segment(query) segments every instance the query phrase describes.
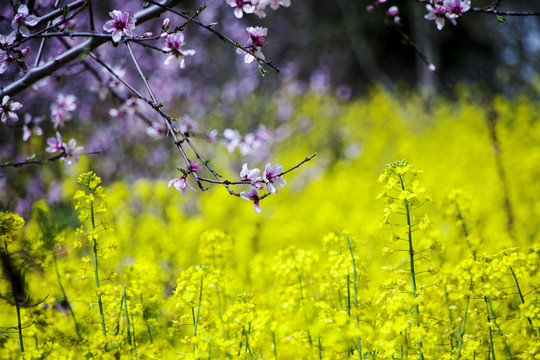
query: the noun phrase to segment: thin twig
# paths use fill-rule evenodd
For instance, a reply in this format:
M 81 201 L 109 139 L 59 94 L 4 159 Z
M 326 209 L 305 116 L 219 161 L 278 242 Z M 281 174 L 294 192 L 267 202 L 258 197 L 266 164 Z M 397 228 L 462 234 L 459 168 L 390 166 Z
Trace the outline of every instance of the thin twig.
M 105 38 L 91 38 L 63 53 L 53 58 L 46 63 L 40 66 L 31 69 L 20 78 L 0 90 L 0 99 L 7 95 L 12 97 L 22 92 L 40 80 L 50 75 L 67 64 L 78 59 L 109 41 Z M 160 15 L 165 10 L 159 6 L 153 6 L 137 12 L 134 16 L 138 25 Z M 175 3 L 179 0 L 168 0 L 164 2 L 165 7 Z M 48 20 L 58 15 L 58 13 L 54 16 L 40 18 Z M 81 0 L 80 5 L 86 2 Z
M 7 167 L 20 167 L 28 165 L 43 164 L 49 162 L 58 160 L 63 158 L 67 156 L 64 150 L 63 152 L 51 157 L 43 159 L 39 159 L 33 160 L 35 159 L 19 162 L 15 162 L 9 161 L 4 163 L 0 163 L 0 168 Z M 94 155 L 102 153 L 101 151 L 97 151 L 93 152 L 82 153 L 79 155 Z
M 259 64 L 263 64 L 267 65 L 279 73 L 279 68 L 272 64 L 272 62 L 264 59 L 251 52 L 245 47 L 239 43 L 227 37 L 218 31 L 214 29 L 212 24 L 208 25 L 205 25 L 184 13 L 176 11 L 164 5 L 162 5 L 152 0 L 147 0 L 147 2 L 163 8 L 171 12 L 188 20 L 212 33 L 217 36 L 221 40 L 234 46 L 241 49 L 247 53 L 251 55 L 257 60 Z

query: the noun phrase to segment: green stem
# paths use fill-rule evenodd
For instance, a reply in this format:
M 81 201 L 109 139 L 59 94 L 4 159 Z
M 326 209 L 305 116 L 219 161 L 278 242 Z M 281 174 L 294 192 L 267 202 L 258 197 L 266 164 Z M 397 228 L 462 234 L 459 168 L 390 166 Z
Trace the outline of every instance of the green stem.
M 358 306 L 358 296 L 357 285 L 356 264 L 355 259 L 352 247 L 348 236 L 345 236 L 350 254 L 352 262 L 353 272 L 353 285 L 354 303 L 356 310 L 356 328 L 359 329 Z M 359 359 L 362 360 L 362 349 L 360 336 L 356 338 Z M 349 306 L 350 308 L 350 303 Z M 350 311 L 349 314 L 350 316 Z
M 469 303 L 470 302 L 470 298 L 471 297 L 467 296 L 467 299 L 465 311 L 460 331 L 460 335 L 459 339 L 458 348 L 455 360 L 458 360 L 460 357 L 460 355 L 463 343 L 463 337 L 465 332 L 465 328 L 467 319 Z
M 406 214 L 408 230 L 409 255 L 411 278 L 412 284 L 413 298 L 416 299 L 417 295 L 416 276 L 414 264 L 414 255 L 415 255 L 413 247 L 412 235 L 411 212 L 408 199 L 404 199 L 404 202 L 406 210 Z M 422 342 L 421 339 L 418 343 L 418 348 L 419 360 L 423 360 L 424 358 L 422 350 Z M 418 322 L 419 308 L 418 304 L 415 304 L 414 310 L 417 318 L 416 325 L 418 327 L 420 326 Z M 405 190 L 403 179 L 400 174 L 399 179 L 402 190 Z
M 275 333 L 274 331 L 271 331 L 273 347 L 273 352 L 275 360 L 278 360 L 277 351 L 277 346 L 276 342 Z M 320 338 L 319 340 L 319 347 L 320 345 Z
M 123 288 L 123 292 L 124 312 L 126 324 L 127 334 L 128 345 L 132 345 L 131 334 L 130 323 L 128 306 L 127 301 L 126 291 L 126 287 L 124 284 Z
M 524 297 L 520 288 L 520 286 L 517 278 L 511 266 L 509 266 L 509 268 L 511 272 L 515 282 L 519 295 L 520 299 L 523 305 L 525 302 Z M 532 321 L 528 316 L 527 319 L 529 323 L 532 327 L 533 324 Z
M 20 311 L 20 307 L 18 298 L 16 293 L 14 293 L 14 298 L 16 309 L 18 324 L 18 337 L 21 353 L 25 352 L 24 348 L 22 331 L 22 327 Z
M 489 312 L 487 316 L 488 324 L 489 343 L 489 351 L 491 354 L 493 358 L 493 360 L 496 360 L 494 349 L 493 339 L 492 330 L 491 326 L 489 324 L 491 320 L 490 319 Z
M 56 255 L 54 254 L 53 253 L 53 258 L 57 277 L 58 281 L 63 297 L 63 298 L 67 305 L 70 315 L 72 318 L 74 322 L 76 330 L 77 336 L 78 334 L 79 339 L 82 339 L 78 322 L 77 321 L 72 307 L 69 301 L 68 297 L 61 281 L 61 278 L 58 267 Z
M 469 232 L 466 225 L 463 217 L 462 217 L 460 209 L 458 204 L 456 200 L 455 206 L 456 208 L 457 217 L 461 224 L 461 227 L 468 247 L 472 254 L 474 259 L 476 259 L 476 252 L 472 247 L 469 240 Z
M 153 343 L 153 339 L 151 329 L 148 320 L 148 315 L 145 308 L 144 309 L 144 304 L 142 294 L 142 292 L 141 291 L 140 297 L 141 303 L 143 310 L 143 318 L 146 324 L 147 328 L 148 335 L 151 343 Z
M 100 289 L 100 284 L 99 275 L 98 268 L 99 270 L 98 263 L 98 244 L 96 239 L 94 235 L 92 235 L 93 245 L 93 260 L 94 266 L 95 280 L 98 296 L 98 305 L 100 313 L 100 321 L 101 321 L 103 337 L 106 339 L 107 337 L 106 330 L 104 313 L 103 309 L 102 296 Z M 95 223 L 94 204 L 93 200 L 90 205 L 91 217 L 92 228 L 95 233 L 96 228 Z
M 504 335 L 501 328 L 497 322 L 497 317 L 494 311 L 490 301 L 488 297 L 484 297 L 488 310 L 488 315 L 491 315 L 493 322 L 497 328 L 499 336 L 504 337 Z M 506 342 L 504 344 L 504 349 L 510 359 L 512 358 L 512 354 L 511 350 Z
M 18 296 L 19 296 L 19 292 L 17 289 L 16 283 L 12 277 L 5 275 L 10 280 L 12 292 L 13 297 L 16 309 L 17 319 L 18 323 L 17 327 L 18 333 L 18 340 L 21 353 L 24 353 L 24 347 L 22 331 L 22 325 L 20 313 L 20 308 Z M 0 249 L 4 258 L 4 254 L 6 259 L 2 258 L 7 264 L 2 263 L 3 269 L 11 269 L 12 267 L 8 250 L 8 243 L 4 239 L 4 250 Z
M 135 354 L 135 357 L 138 358 L 137 345 L 135 335 L 135 322 L 133 318 L 133 312 L 131 311 L 129 311 L 129 316 L 131 320 L 132 327 L 131 329 L 133 346 L 133 350 Z
M 197 313 L 194 319 L 194 327 L 193 336 L 195 337 L 197 334 L 197 328 L 199 319 L 201 304 L 202 300 L 203 288 L 203 283 L 204 277 L 201 277 L 200 291 L 199 296 L 197 309 Z M 193 344 L 192 351 L 194 354 L 195 352 L 195 344 Z

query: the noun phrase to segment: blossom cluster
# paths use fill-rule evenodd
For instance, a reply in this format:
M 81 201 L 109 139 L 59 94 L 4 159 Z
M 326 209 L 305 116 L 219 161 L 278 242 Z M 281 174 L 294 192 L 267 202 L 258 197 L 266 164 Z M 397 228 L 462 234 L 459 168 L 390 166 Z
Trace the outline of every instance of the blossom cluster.
M 247 53 L 242 49 L 238 48 L 237 51 L 238 54 L 244 54 L 245 52 L 244 61 L 246 63 L 252 63 L 255 59 L 254 55 L 264 60 L 265 57 L 261 50 L 263 46 L 267 44 L 267 40 L 263 37 L 267 36 L 267 28 L 259 27 L 247 27 L 246 30 L 250 36 L 249 42 L 245 46 L 246 49 L 250 51 Z
M 221 142 L 227 149 L 229 153 L 233 153 L 237 148 L 243 157 L 247 155 L 253 156 L 261 152 L 264 153 L 268 153 L 268 147 L 274 142 L 274 136 L 262 123 L 255 131 L 242 136 L 239 131 L 227 128 L 223 132 L 223 138 Z M 214 132 L 210 134 L 214 140 L 217 134 Z
M 64 161 L 66 166 L 72 165 L 73 161 L 79 162 L 79 157 L 83 150 L 84 150 L 84 146 L 77 146 L 77 143 L 75 139 L 70 139 L 67 145 L 63 140 L 61 135 L 57 130 L 56 137 L 52 137 L 47 139 L 48 147 L 44 150 L 47 152 L 54 153 L 60 151 L 59 157 L 61 161 Z
M 430 20 L 434 20 L 438 29 L 438 30 L 442 30 L 445 24 L 445 21 L 448 20 L 454 25 L 456 25 L 456 19 L 469 10 L 471 6 L 471 0 L 431 0 L 431 2 L 425 6 L 429 14 L 425 14 L 425 19 Z
M 240 180 L 239 184 L 246 184 L 250 186 L 248 190 L 240 192 L 239 196 L 246 200 L 253 201 L 254 205 L 254 211 L 258 214 L 261 212 L 259 191 L 264 189 L 265 187 L 269 194 L 274 194 L 278 193 L 278 187 L 282 188 L 286 186 L 287 182 L 283 178 L 283 166 L 278 164 L 274 165 L 267 163 L 262 176 L 259 176 L 261 172 L 258 168 L 249 169 L 247 163 L 244 163 L 240 172 Z M 181 177 L 170 180 L 167 187 L 173 187 L 180 192 L 185 198 L 187 195 L 187 190 L 197 191 L 186 181 L 189 174 L 200 172 L 203 169 L 201 164 L 197 161 L 193 161 L 188 165 L 187 169 L 179 169 L 183 174 Z
M 244 13 L 249 14 L 254 13 L 260 18 L 266 17 L 265 8 L 269 5 L 273 10 L 277 10 L 281 6 L 285 7 L 289 7 L 291 3 L 290 0 L 226 0 L 226 3 L 230 6 L 234 8 L 234 15 L 238 18 L 242 18 Z
M 260 204 L 260 199 L 258 191 L 263 189 L 265 185 L 267 190 L 271 194 L 279 193 L 277 187 L 283 188 L 286 185 L 286 181 L 282 178 L 283 168 L 281 165 L 277 164 L 272 166 L 271 163 L 267 163 L 262 177 L 259 176 L 260 172 L 258 168 L 249 169 L 247 163 L 244 163 L 240 175 L 241 179 L 247 182 L 251 185 L 247 191 L 243 191 L 240 193 L 240 197 L 254 202 L 254 210 L 258 215 L 261 211 Z

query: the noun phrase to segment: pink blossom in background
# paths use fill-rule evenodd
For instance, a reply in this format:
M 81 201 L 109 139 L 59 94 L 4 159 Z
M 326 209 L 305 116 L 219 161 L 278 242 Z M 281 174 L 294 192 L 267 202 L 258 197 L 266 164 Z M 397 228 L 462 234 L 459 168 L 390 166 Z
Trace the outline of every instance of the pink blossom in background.
M 398 7 L 396 6 L 392 6 L 387 10 L 387 14 L 390 16 L 394 16 L 398 15 L 399 11 Z
M 39 125 L 39 120 L 33 120 L 31 114 L 27 113 L 25 115 L 25 119 L 23 127 L 23 141 L 27 141 L 33 133 L 34 134 L 40 136 L 44 133 Z
M 63 123 L 72 119 L 72 112 L 77 109 L 76 102 L 76 97 L 73 95 L 69 95 L 65 96 L 62 94 L 58 94 L 56 103 L 51 105 L 51 115 L 54 126 L 54 130 L 65 124 Z
M 209 142 L 212 143 L 216 143 L 217 141 L 217 137 L 219 133 L 220 132 L 216 129 L 213 129 L 208 133 L 206 137 Z
M 132 32 L 135 28 L 136 19 L 130 17 L 128 12 L 122 12 L 118 10 L 114 10 L 109 13 L 113 20 L 109 20 L 103 25 L 103 29 L 108 32 L 112 31 L 112 40 L 117 43 L 121 40 L 122 36 L 133 36 L 133 32 Z
M 271 0 L 270 3 L 270 5 L 273 10 L 276 10 L 280 7 L 278 6 L 289 7 L 291 4 L 290 0 Z
M 253 7 L 253 13 L 257 15 L 260 18 L 265 18 L 266 14 L 264 10 L 266 6 L 270 4 L 270 0 L 251 0 L 251 3 Z
M 222 142 L 227 148 L 229 153 L 232 153 L 240 144 L 242 140 L 242 136 L 240 134 L 238 130 L 226 129 L 225 129 L 223 134 L 224 138 Z

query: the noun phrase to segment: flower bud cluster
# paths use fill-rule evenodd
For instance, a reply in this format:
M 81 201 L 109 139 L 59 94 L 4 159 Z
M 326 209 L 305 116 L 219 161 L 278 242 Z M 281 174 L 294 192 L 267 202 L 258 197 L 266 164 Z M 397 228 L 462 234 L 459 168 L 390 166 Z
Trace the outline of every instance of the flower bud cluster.
M 241 180 L 248 182 L 251 186 L 247 191 L 243 191 L 240 193 L 240 197 L 254 202 L 254 210 L 258 215 L 261 211 L 260 204 L 260 199 L 258 191 L 263 189 L 265 185 L 268 193 L 273 194 L 278 193 L 278 187 L 282 188 L 286 186 L 286 181 L 282 178 L 283 166 L 277 164 L 272 166 L 271 163 L 267 163 L 262 177 L 258 176 L 261 171 L 257 168 L 249 169 L 247 163 L 244 163 L 240 174 Z
M 108 230 L 111 228 L 102 216 L 99 223 L 96 220 L 98 215 L 107 212 L 107 201 L 103 187 L 98 185 L 101 183 L 101 178 L 97 176 L 92 172 L 88 172 L 80 175 L 77 181 L 79 185 L 83 186 L 86 190 L 78 190 L 75 194 L 73 198 L 75 202 L 75 209 L 79 211 L 79 220 L 82 222 L 88 220 L 92 223 L 87 232 L 84 231 L 84 226 L 79 227 L 76 233 L 80 236 L 86 234 L 89 241 L 92 241 L 98 237 L 98 233 L 101 229 Z M 76 245 L 80 245 L 79 241 Z
M 17 233 L 25 223 L 23 219 L 17 214 L 12 213 L 7 211 L 2 211 L 4 212 L 0 212 L 0 246 L 2 247 L 6 246 L 10 244 L 17 239 Z
M 425 15 L 425 19 L 430 20 L 434 20 L 439 31 L 445 26 L 445 21 L 448 20 L 454 25 L 456 25 L 456 19 L 469 10 L 471 6 L 471 0 L 431 0 L 429 4 L 426 5 L 426 9 L 429 13 Z

